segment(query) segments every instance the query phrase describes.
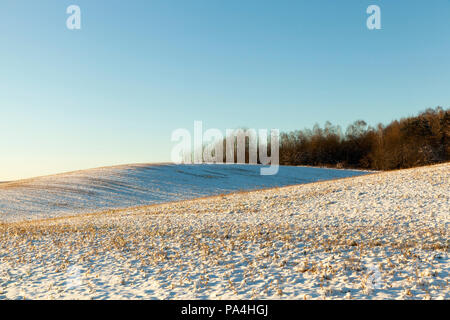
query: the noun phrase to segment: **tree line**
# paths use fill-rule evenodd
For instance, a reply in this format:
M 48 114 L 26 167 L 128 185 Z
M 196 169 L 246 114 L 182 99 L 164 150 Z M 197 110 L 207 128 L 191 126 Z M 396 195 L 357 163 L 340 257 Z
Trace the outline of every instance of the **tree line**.
M 428 109 L 415 116 L 408 117 L 393 121 L 386 125 L 379 124 L 375 127 L 368 126 L 366 122 L 362 120 L 356 121 L 347 127 L 344 134 L 341 128 L 328 122 L 322 127 L 316 124 L 312 129 L 308 129 L 282 133 L 280 137 L 280 165 L 298 165 L 329 166 L 341 168 L 357 168 L 383 170 L 406 168 L 449 161 L 450 155 L 450 109 L 444 110 L 441 106 L 434 109 Z

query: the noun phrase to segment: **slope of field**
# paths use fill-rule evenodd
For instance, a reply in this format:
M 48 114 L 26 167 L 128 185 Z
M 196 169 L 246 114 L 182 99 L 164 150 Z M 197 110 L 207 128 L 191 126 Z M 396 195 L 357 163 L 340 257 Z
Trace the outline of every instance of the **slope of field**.
M 435 166 L 375 174 L 331 181 L 227 195 L 152 206 L 40 221 L 0 224 L 0 298 L 19 298 L 146 299 L 356 299 L 449 299 L 449 277 L 450 163 Z
M 281 167 L 278 175 L 266 176 L 260 176 L 260 166 L 254 165 L 129 165 L 123 166 L 100 168 L 0 184 L 0 221 L 17 221 L 23 219 L 54 217 L 64 215 L 116 208 L 122 208 L 189 199 L 237 191 L 298 184 L 364 174 L 368 172 L 347 170 L 339 170 L 305 167 Z

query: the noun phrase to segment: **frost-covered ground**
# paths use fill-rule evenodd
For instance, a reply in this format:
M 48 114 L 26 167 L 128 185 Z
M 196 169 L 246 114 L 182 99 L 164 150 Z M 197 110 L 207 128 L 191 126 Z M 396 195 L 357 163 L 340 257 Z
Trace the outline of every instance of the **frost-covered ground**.
M 260 166 L 252 165 L 128 165 L 123 166 L 100 168 L 37 178 L 9 183 L 0 184 L 0 221 L 16 221 L 26 219 L 44 218 L 116 208 L 126 208 L 151 204 L 190 199 L 236 191 L 299 184 L 323 180 L 353 176 L 368 173 L 363 171 L 339 170 L 305 167 L 281 167 L 278 175 L 266 176 L 260 176 Z
M 159 205 L 39 221 L 0 224 L 0 298 L 21 298 L 142 299 L 245 299 L 449 299 L 449 277 L 450 163 L 435 166 L 375 174 L 344 179 L 213 197 Z

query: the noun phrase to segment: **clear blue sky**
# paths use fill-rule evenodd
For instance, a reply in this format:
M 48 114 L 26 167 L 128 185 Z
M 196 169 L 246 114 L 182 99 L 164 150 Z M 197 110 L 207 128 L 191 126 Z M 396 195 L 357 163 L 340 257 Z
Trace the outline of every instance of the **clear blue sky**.
M 172 145 L 170 134 L 176 128 L 193 129 L 193 120 L 202 120 L 206 128 L 226 129 L 242 126 L 258 128 L 300 129 L 329 121 L 344 126 L 357 119 L 364 119 L 371 124 L 386 123 L 396 118 L 413 114 L 428 107 L 450 106 L 450 0 L 423 1 L 401 0 L 308 1 L 214 0 L 129 0 L 70 0 L 1 0 L 0 9 L 0 181 L 113 164 L 169 161 Z M 382 15 L 382 30 L 369 31 L 366 27 L 366 8 L 371 4 L 380 5 Z M 81 7 L 82 30 L 73 31 L 66 29 L 66 8 L 73 3 Z

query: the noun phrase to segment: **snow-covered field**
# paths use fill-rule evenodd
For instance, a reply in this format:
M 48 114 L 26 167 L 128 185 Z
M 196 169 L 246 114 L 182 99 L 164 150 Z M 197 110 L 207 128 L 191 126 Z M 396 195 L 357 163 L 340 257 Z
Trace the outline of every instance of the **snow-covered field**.
M 78 213 L 83 213 L 116 208 L 125 208 L 201 197 L 244 190 L 291 185 L 359 175 L 368 173 L 363 171 L 339 170 L 305 167 L 281 167 L 278 175 L 266 176 L 260 176 L 260 166 L 254 165 L 128 165 L 122 166 L 100 168 L 42 177 L 20 181 L 0 184 L 0 221 L 16 221 L 27 219 L 46 218 Z
M 422 168 L 380 173 L 337 180 L 242 193 L 136 208 L 38 221 L 0 224 L 0 298 L 37 298 L 126 299 L 130 298 L 161 299 L 252 299 L 342 299 L 449 299 L 449 273 L 450 163 Z

